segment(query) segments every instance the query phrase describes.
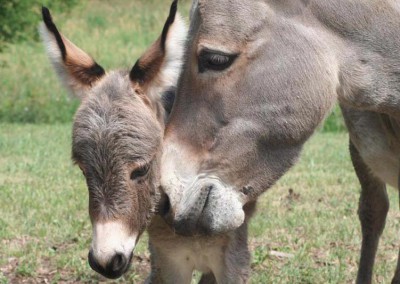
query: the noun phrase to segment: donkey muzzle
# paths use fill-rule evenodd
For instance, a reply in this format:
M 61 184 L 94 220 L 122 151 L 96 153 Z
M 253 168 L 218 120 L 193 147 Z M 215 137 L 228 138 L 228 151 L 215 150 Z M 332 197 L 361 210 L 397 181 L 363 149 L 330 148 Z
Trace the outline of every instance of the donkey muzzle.
M 133 254 L 130 255 L 129 259 L 126 258 L 124 254 L 120 253 L 116 253 L 109 261 L 104 268 L 101 264 L 100 266 L 99 262 L 94 258 L 92 250 L 90 250 L 88 256 L 88 261 L 90 266 L 93 270 L 107 278 L 111 279 L 115 279 L 120 277 L 121 276 L 128 270 L 132 257 Z
M 175 206 L 172 223 L 176 233 L 187 236 L 198 235 L 198 234 L 205 235 L 224 233 L 236 229 L 244 222 L 245 216 L 243 209 L 243 194 L 225 186 L 217 180 L 204 178 L 195 182 L 191 187 L 184 190 L 180 202 Z
M 108 278 L 114 279 L 119 277 L 128 270 L 136 243 L 138 238 L 138 234 L 130 232 L 129 228 L 122 222 L 118 221 L 111 221 L 102 223 L 98 222 L 93 223 L 93 235 L 92 244 L 88 256 L 89 263 L 92 269 L 104 276 Z

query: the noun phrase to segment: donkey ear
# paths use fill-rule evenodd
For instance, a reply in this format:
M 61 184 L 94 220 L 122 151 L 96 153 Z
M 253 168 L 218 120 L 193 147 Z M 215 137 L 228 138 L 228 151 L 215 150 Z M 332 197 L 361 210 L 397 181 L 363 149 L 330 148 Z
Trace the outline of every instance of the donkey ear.
M 92 87 L 105 73 L 104 69 L 99 65 L 86 53 L 75 45 L 60 33 L 59 32 L 52 19 L 50 12 L 46 7 L 42 7 L 42 13 L 43 23 L 40 24 L 39 30 L 40 34 L 46 48 L 47 54 L 60 78 L 67 88 L 75 95 L 80 98 L 84 96 L 86 91 Z
M 159 99 L 164 92 L 176 86 L 180 74 L 183 61 L 184 51 L 187 33 L 187 29 L 184 21 L 177 11 L 177 0 L 171 4 L 170 12 L 165 24 L 161 35 L 145 52 L 138 60 L 130 71 L 130 78 L 133 83 L 139 85 L 139 88 L 151 99 Z

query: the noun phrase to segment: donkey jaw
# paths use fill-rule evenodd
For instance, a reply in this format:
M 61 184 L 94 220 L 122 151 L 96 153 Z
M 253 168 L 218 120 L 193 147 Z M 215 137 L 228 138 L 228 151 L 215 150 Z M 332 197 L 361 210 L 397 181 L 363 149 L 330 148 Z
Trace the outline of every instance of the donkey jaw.
M 116 221 L 112 221 L 110 222 L 93 224 L 93 238 L 91 248 L 89 254 L 89 263 L 93 270 L 108 278 L 117 278 L 119 277 L 128 270 L 132 256 L 138 237 L 138 233 L 130 234 L 128 228 L 122 222 Z

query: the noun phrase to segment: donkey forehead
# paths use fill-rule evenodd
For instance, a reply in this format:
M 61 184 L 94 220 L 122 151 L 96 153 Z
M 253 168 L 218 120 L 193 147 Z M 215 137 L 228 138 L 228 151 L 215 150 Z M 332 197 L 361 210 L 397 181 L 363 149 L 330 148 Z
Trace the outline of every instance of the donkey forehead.
M 78 160 L 91 154 L 95 154 L 99 156 L 98 152 L 108 156 L 109 159 L 132 159 L 132 157 L 138 157 L 147 160 L 153 155 L 161 142 L 162 132 L 161 127 L 154 113 L 133 90 L 126 76 L 120 73 L 116 73 L 108 75 L 91 93 L 82 104 L 76 114 L 73 129 L 73 159 Z
M 119 70 L 117 71 L 112 71 L 106 74 L 106 76 L 95 86 L 91 89 L 89 98 L 95 96 L 105 96 L 111 101 L 116 101 L 131 97 L 133 100 L 135 97 L 131 82 L 129 79 L 129 75 L 127 70 Z
M 92 128 L 98 128 L 102 125 L 107 127 L 119 125 L 121 126 L 125 124 L 126 128 L 133 128 L 133 130 L 140 131 L 142 127 L 145 132 L 146 128 L 154 125 L 157 121 L 155 112 L 149 105 L 148 101 L 144 101 L 145 95 L 136 93 L 132 84 L 129 78 L 128 72 L 124 71 L 113 71 L 105 76 L 98 85 L 93 88 L 77 112 L 76 121 L 82 123 L 80 117 L 87 118 L 93 117 L 96 121 Z
M 247 38 L 258 31 L 261 26 L 265 26 L 265 21 L 272 17 L 273 15 L 272 11 L 266 3 L 262 1 L 224 0 L 198 0 L 198 5 L 194 4 L 193 15 L 193 21 L 194 25 L 201 25 L 200 31 L 200 42 L 212 40 L 214 42 L 218 41 L 221 43 L 239 43 L 249 39 Z
M 149 115 L 135 113 L 133 109 L 131 114 L 128 110 L 123 110 L 128 106 L 122 105 L 110 111 L 102 113 L 95 109 L 88 108 L 77 113 L 73 128 L 73 146 L 75 150 L 92 148 L 92 151 L 98 151 L 102 152 L 105 150 L 119 151 L 121 154 L 140 155 L 144 156 L 153 154 L 161 143 L 162 137 L 162 131 L 160 125 L 156 122 L 155 118 Z

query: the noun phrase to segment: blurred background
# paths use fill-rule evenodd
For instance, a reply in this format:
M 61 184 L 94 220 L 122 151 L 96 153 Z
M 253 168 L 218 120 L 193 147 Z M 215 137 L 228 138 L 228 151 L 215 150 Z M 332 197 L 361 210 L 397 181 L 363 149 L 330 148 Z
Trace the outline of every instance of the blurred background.
M 79 46 L 89 53 L 107 70 L 114 68 L 128 68 L 132 66 L 137 58 L 146 47 L 153 42 L 162 28 L 170 1 L 162 0 L 110 1 L 86 1 L 70 0 L 66 1 L 36 0 L 1 0 L 0 5 L 0 73 L 1 99 L 0 122 L 25 123 L 44 123 L 49 124 L 70 122 L 79 103 L 76 99 L 67 96 L 64 90 L 60 90 L 57 79 L 54 75 L 46 57 L 39 39 L 37 28 L 40 17 L 40 7 L 43 5 L 48 7 L 54 16 L 56 23 L 63 32 Z M 324 131 L 343 131 L 344 127 L 339 110 L 335 110 L 322 127 Z M 182 0 L 180 7 L 181 13 L 187 16 L 190 4 L 188 0 Z
M 171 1 L 161 0 L 102 1 L 18 0 L 0 0 L 0 283 L 86 283 L 106 281 L 91 270 L 86 260 L 91 238 L 91 228 L 87 210 L 87 188 L 79 169 L 73 166 L 70 157 L 71 121 L 80 101 L 68 95 L 59 82 L 46 56 L 37 32 L 42 4 L 49 8 L 60 31 L 77 45 L 91 55 L 107 70 L 118 68 L 131 68 L 139 56 L 160 35 Z M 250 226 L 250 247 L 253 253 L 252 267 L 253 271 L 252 283 L 351 283 L 355 276 L 361 235 L 357 215 L 359 184 L 352 169 L 347 148 L 348 137 L 338 107 L 333 112 L 307 145 L 299 164 L 262 197 Z M 394 222 L 400 215 L 396 206 L 390 213 L 376 264 L 376 282 L 383 283 L 392 276 L 397 254 L 399 225 Z M 149 271 L 149 257 L 145 235 L 135 252 L 132 269 L 122 280 L 141 284 Z M 179 10 L 187 18 L 191 0 L 180 0 Z M 390 197 L 397 205 L 397 194 L 390 190 Z

